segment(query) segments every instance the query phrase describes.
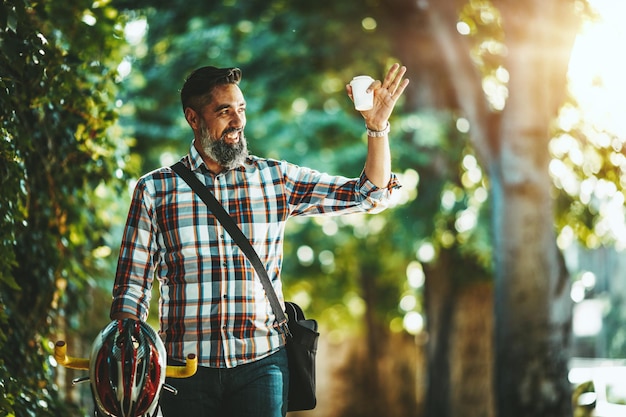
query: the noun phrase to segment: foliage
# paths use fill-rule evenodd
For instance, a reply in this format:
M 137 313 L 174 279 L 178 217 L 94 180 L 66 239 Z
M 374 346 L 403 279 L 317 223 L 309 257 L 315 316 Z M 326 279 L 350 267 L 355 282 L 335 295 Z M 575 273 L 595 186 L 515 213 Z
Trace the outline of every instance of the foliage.
M 47 416 L 66 415 L 74 413 L 57 395 L 49 354 L 51 343 L 47 335 L 60 329 L 56 325 L 66 321 L 77 326 L 82 324 L 78 313 L 87 309 L 85 294 L 91 285 L 89 279 L 98 270 L 107 253 L 107 236 L 113 211 L 107 205 L 106 196 L 121 194 L 126 167 L 124 141 L 113 137 L 114 131 L 110 130 L 117 117 L 113 104 L 117 88 L 115 81 L 118 54 L 124 41 L 120 30 L 122 21 L 116 10 L 101 2 L 79 1 L 69 2 L 37 2 L 8 0 L 0 4 L 0 186 L 3 191 L 0 197 L 2 224 L 0 232 L 0 407 L 2 414 Z
M 572 245 L 580 245 L 593 251 L 614 250 L 619 253 L 623 250 L 625 244 L 623 216 L 626 191 L 626 167 L 624 153 L 624 140 L 613 133 L 603 130 L 587 120 L 574 99 L 570 98 L 560 111 L 555 126 L 555 134 L 550 144 L 550 151 L 553 158 L 549 169 L 557 191 L 555 200 L 557 205 L 555 225 L 560 232 L 558 243 L 561 249 Z M 626 335 L 623 324 L 626 314 L 623 295 L 618 291 L 610 291 L 605 294 L 609 299 L 608 312 L 604 318 L 602 334 L 607 336 L 605 349 L 595 352 L 602 357 L 621 358 L 626 357 Z M 587 298 L 596 297 L 595 290 Z
M 594 249 L 607 245 L 617 244 L 621 249 L 626 244 L 621 227 L 617 229 L 613 218 L 615 211 L 623 206 L 625 197 L 626 169 L 623 140 L 610 132 L 600 130 L 585 120 L 574 100 L 571 100 L 561 109 L 554 138 L 551 143 L 550 150 L 554 158 L 551 167 L 551 173 L 556 186 L 560 191 L 558 195 L 558 213 L 557 224 L 560 230 L 566 230 L 587 248 Z

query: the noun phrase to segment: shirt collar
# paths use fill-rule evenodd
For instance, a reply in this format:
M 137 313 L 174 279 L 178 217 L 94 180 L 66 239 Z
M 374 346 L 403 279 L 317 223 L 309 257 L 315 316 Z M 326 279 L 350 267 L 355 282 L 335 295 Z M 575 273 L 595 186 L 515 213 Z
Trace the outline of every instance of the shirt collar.
M 196 140 L 192 140 L 188 157 L 189 167 L 192 171 L 195 171 L 199 169 L 204 165 L 205 165 L 203 160 L 201 156 L 197 150 L 194 145 L 195 141 Z

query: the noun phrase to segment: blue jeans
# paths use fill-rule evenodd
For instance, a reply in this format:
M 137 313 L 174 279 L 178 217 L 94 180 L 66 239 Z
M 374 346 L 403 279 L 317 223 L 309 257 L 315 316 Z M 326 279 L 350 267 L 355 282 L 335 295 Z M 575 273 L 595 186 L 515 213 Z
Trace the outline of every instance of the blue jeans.
M 160 404 L 163 417 L 211 417 L 218 416 L 241 417 L 285 417 L 287 411 L 288 377 L 288 366 L 286 350 L 284 347 L 274 354 L 255 362 L 231 368 L 216 368 L 198 367 L 197 373 L 189 378 L 167 378 L 166 382 L 178 390 L 178 394 L 174 395 L 168 391 L 162 390 Z M 168 364 L 182 365 L 174 362 Z

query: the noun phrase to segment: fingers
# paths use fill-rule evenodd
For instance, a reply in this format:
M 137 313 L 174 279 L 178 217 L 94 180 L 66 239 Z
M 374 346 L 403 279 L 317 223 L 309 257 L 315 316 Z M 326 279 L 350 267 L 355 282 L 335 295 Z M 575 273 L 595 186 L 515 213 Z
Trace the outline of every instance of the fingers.
M 408 79 L 402 80 L 407 70 L 405 66 L 401 66 L 397 63 L 394 63 L 388 72 L 383 83 L 382 84 L 382 88 L 386 88 L 389 92 L 389 93 L 394 99 L 400 96 L 408 84 Z
M 406 70 L 406 68 L 402 67 L 401 69 L 399 63 L 394 63 L 388 72 L 383 83 L 383 88 L 390 88 L 396 81 L 400 72 L 402 72 L 401 76 Z M 397 70 L 400 68 L 400 71 Z
M 408 85 L 409 83 L 409 79 L 405 79 L 401 81 L 401 82 L 397 87 L 392 96 L 392 97 L 396 100 L 401 96 Z
M 369 93 L 382 87 L 382 85 L 381 81 L 377 80 L 375 80 L 366 91 L 368 93 Z

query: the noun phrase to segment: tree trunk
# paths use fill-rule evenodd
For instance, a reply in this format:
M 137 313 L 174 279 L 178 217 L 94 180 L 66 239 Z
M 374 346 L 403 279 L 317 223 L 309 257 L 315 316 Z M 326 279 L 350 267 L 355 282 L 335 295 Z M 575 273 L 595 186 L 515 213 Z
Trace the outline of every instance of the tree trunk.
M 368 372 L 367 378 L 361 381 L 367 398 L 376 398 L 376 401 L 371 401 L 368 406 L 371 415 L 384 415 L 383 400 L 381 396 L 380 376 L 378 370 L 378 362 L 381 357 L 381 334 L 378 323 L 375 317 L 374 308 L 377 302 L 376 276 L 371 273 L 366 266 L 360 270 L 360 280 L 363 298 L 366 304 L 365 317 L 365 333 L 367 357 L 372 359 L 363 363 Z
M 567 276 L 559 259 L 553 235 L 553 225 L 548 192 L 542 196 L 539 186 L 502 186 L 500 181 L 494 181 L 493 188 L 494 220 L 494 243 L 499 249 L 496 258 L 495 314 L 496 326 L 495 334 L 496 350 L 496 387 L 498 415 L 510 417 L 520 416 L 555 417 L 571 415 L 569 386 L 567 381 L 569 349 L 570 311 L 565 300 L 568 294 Z M 553 314 L 551 303 L 562 308 L 559 314 Z
M 455 417 L 493 417 L 495 413 L 494 404 L 494 393 L 491 382 L 493 371 L 493 285 L 489 282 L 478 282 L 464 286 L 456 298 L 454 312 L 452 333 L 453 337 L 450 350 L 451 374 L 451 415 Z
M 492 286 L 483 282 L 470 282 L 474 277 L 468 273 L 469 266 L 460 260 L 456 248 L 451 251 L 442 250 L 434 264 L 425 266 L 426 270 L 425 301 L 428 332 L 426 386 L 424 406 L 426 416 L 449 417 L 492 417 L 494 413 L 492 377 L 493 291 Z M 429 9 L 423 7 L 424 3 L 405 0 L 387 0 L 385 7 L 393 17 L 393 33 L 394 45 L 403 64 L 408 67 L 410 82 L 407 92 L 406 109 L 438 109 L 447 111 L 458 107 L 458 99 L 454 90 L 481 89 L 480 84 L 471 86 L 472 77 L 461 80 L 446 76 L 446 58 L 436 34 L 429 26 Z M 421 187 L 422 205 L 435 204 L 437 208 L 440 203 L 438 195 L 440 183 L 457 181 L 454 173 L 450 171 L 450 164 L 438 149 L 421 149 L 421 153 L 432 152 L 428 167 L 419 167 L 420 173 L 428 184 Z M 406 146 L 415 146 L 412 142 Z
M 460 12 L 466 1 L 428 1 L 387 0 L 404 12 L 396 17 L 397 32 L 402 32 L 412 13 L 427 13 L 429 29 L 437 44 L 455 93 L 454 102 L 470 123 L 470 141 L 488 177 L 491 190 L 493 240 L 495 271 L 495 363 L 496 415 L 500 417 L 532 416 L 543 417 L 572 415 L 567 378 L 567 359 L 569 350 L 571 313 L 567 272 L 555 242 L 552 197 L 552 182 L 548 173 L 550 125 L 565 97 L 569 57 L 579 24 L 573 0 L 531 0 L 525 1 L 495 0 L 491 3 L 500 11 L 502 35 L 506 50 L 501 65 L 509 72 L 508 96 L 504 110 L 496 111 L 489 104 L 483 91 L 482 74 L 471 55 L 474 46 L 470 37 L 462 36 L 456 30 Z M 440 260 L 427 277 L 427 293 L 429 329 L 429 387 L 427 415 L 445 417 L 463 408 L 448 405 L 451 397 L 460 398 L 462 394 L 455 393 L 457 383 L 473 383 L 459 367 L 459 379 L 451 377 L 450 352 L 456 361 L 462 358 L 453 354 L 455 343 L 445 333 L 454 329 L 453 306 L 450 277 L 444 260 Z M 404 45 L 408 54 L 436 62 L 431 56 L 418 53 L 431 50 L 416 41 L 417 51 L 411 51 L 406 38 L 399 37 L 397 44 Z
M 449 351 L 454 303 L 454 297 L 448 253 L 444 251 L 440 255 L 434 265 L 426 268 L 425 297 L 425 302 L 427 322 L 428 340 L 426 356 L 427 360 L 427 387 L 425 409 L 425 416 L 450 417 L 450 393 L 451 389 Z
M 426 396 L 425 415 L 441 417 L 492 417 L 494 413 L 492 378 L 493 338 L 493 290 L 490 282 L 482 281 L 461 283 L 462 270 L 448 251 L 443 251 L 436 263 L 427 269 L 426 300 L 428 323 L 428 384 Z
M 551 193 L 552 183 L 548 173 L 550 125 L 565 95 L 568 59 L 577 29 L 575 1 L 565 0 L 515 2 L 503 0 L 492 2 L 501 13 L 503 37 L 507 51 L 502 64 L 509 74 L 507 103 L 502 113 L 492 110 L 486 101 L 481 87 L 482 79 L 470 57 L 470 46 L 467 39 L 455 32 L 460 9 L 455 2 L 431 2 L 429 12 L 431 27 L 440 45 L 456 90 L 459 104 L 471 125 L 471 141 L 489 177 L 491 188 L 493 239 L 496 284 L 495 288 L 496 398 L 497 415 L 501 417 L 532 416 L 542 417 L 571 415 L 567 368 L 570 320 L 567 274 L 556 246 Z
M 502 115 L 500 136 L 489 169 L 492 188 L 496 288 L 496 382 L 498 415 L 510 417 L 520 416 L 555 417 L 571 415 L 570 388 L 567 380 L 570 339 L 571 310 L 567 272 L 556 244 L 551 181 L 548 169 L 550 158 L 548 147 L 551 122 L 564 98 L 567 62 L 574 35 L 568 25 L 574 13 L 573 3 L 565 1 L 526 1 L 522 7 L 509 3 L 501 9 L 508 48 L 505 66 L 509 72 L 509 97 Z

